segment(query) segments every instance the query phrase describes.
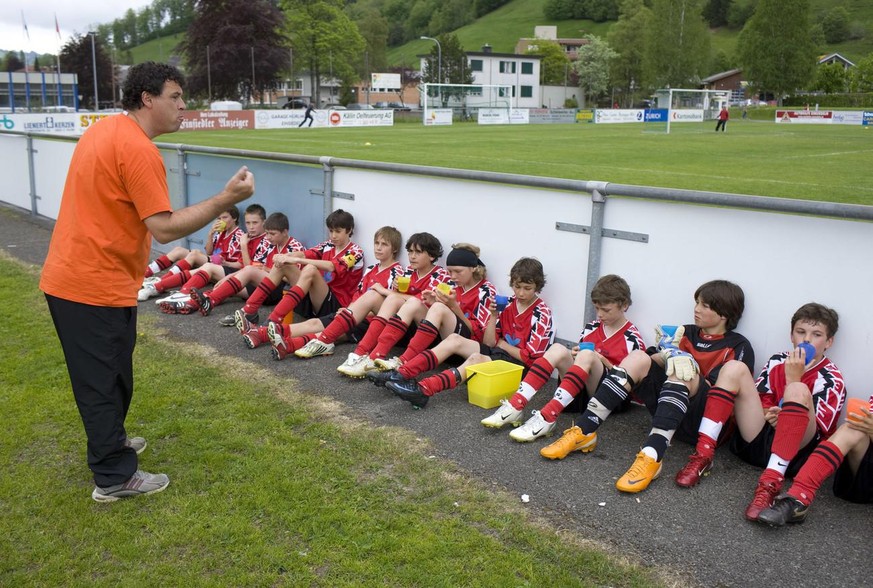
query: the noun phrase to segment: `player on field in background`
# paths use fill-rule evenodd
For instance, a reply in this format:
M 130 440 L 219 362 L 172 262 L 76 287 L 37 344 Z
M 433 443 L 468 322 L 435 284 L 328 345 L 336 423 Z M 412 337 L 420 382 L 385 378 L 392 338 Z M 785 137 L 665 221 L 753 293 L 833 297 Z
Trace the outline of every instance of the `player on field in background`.
M 644 403 L 653 417 L 650 433 L 632 466 L 615 484 L 621 492 L 642 492 L 660 474 L 662 459 L 675 433 L 682 440 L 693 442 L 709 389 L 726 362 L 736 358 L 751 374 L 754 364 L 754 355 L 751 345 L 745 337 L 733 331 L 742 315 L 744 307 L 744 294 L 740 286 L 724 280 L 714 280 L 701 285 L 694 294 L 694 323 L 678 327 L 673 335 L 659 332 L 658 347 L 630 353 L 616 368 L 610 369 L 574 426 L 566 430 L 561 438 L 539 452 L 548 459 L 562 459 L 573 451 L 590 452 L 597 446 L 597 430 L 610 414 L 624 403 L 632 390 L 635 397 Z
M 499 428 L 508 423 L 518 426 L 526 405 L 557 369 L 560 381 L 553 398 L 539 411 L 532 411 L 532 415 L 523 426 L 513 429 L 509 436 L 517 441 L 526 442 L 550 434 L 556 425 L 558 416 L 584 389 L 587 397 L 592 396 L 609 369 L 617 365 L 631 352 L 646 349 L 640 331 L 624 316 L 632 302 L 630 287 L 622 277 L 612 274 L 601 277 L 592 289 L 590 297 L 598 318 L 583 327 L 579 342 L 592 344 L 592 349 L 567 348 L 558 343 L 552 345 L 543 356 L 533 363 L 521 383 L 517 392 L 508 400 L 501 401 L 501 406 L 490 416 L 480 422 L 487 427 Z
M 866 406 L 849 411 L 846 422 L 828 439 L 819 444 L 795 476 L 793 484 L 787 491 L 776 498 L 774 504 L 760 513 L 757 520 L 772 526 L 800 523 L 804 521 L 818 489 L 827 478 L 836 472 L 833 488 L 835 496 L 848 501 L 858 503 L 873 503 L 873 417 L 873 395 Z
M 385 226 L 375 232 L 373 250 L 377 262 L 366 269 L 350 304 L 333 314 L 307 320 L 301 323 L 288 324 L 272 322 L 260 325 L 252 325 L 243 334 L 247 347 L 254 348 L 266 342 L 271 342 L 273 358 L 277 360 L 284 359 L 288 354 L 300 349 L 317 336 L 326 340 L 330 337 L 329 349 L 320 355 L 331 355 L 334 341 L 346 336 L 355 343 L 363 337 L 369 323 L 367 316 L 378 311 L 379 306 L 390 291 L 396 278 L 402 274 L 402 266 L 395 260 L 402 244 L 402 237 L 395 227 Z
M 710 390 L 700 425 L 696 450 L 676 476 L 677 485 L 692 488 L 712 467 L 716 440 L 731 416 L 735 417 L 737 429 L 730 442 L 731 451 L 750 464 L 765 468 L 745 515 L 748 520 L 756 521 L 761 511 L 771 506 L 775 497 L 781 490 L 785 475 L 793 476 L 819 443 L 834 432 L 845 395 L 843 378 L 838 368 L 824 354 L 831 345 L 838 328 L 838 316 L 835 311 L 817 303 L 809 303 L 800 307 L 791 318 L 792 351 L 774 354 L 756 380 L 738 362 L 730 362 L 723 367 L 714 386 Z
M 554 335 L 551 310 L 538 295 L 546 283 L 542 263 L 532 258 L 522 258 L 515 263 L 510 271 L 510 284 L 514 293 L 504 310 L 498 315 L 495 302 L 491 303 L 489 320 L 481 343 L 453 333 L 432 349 L 423 351 L 397 370 L 402 379 L 387 382 L 386 386 L 402 399 L 408 401 L 416 408 L 423 408 L 432 396 L 441 391 L 454 388 L 468 379 L 466 367 L 499 359 L 527 367 L 544 354 L 553 341 Z M 434 369 L 453 354 L 466 359 L 458 368 L 451 368 L 436 375 L 415 382 L 416 375 Z

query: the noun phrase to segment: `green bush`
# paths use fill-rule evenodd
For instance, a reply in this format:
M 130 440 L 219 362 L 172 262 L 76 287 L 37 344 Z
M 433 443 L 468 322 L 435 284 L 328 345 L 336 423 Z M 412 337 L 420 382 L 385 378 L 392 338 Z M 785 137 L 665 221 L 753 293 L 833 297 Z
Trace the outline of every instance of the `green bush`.
M 805 106 L 806 104 L 817 103 L 819 107 L 832 108 L 873 108 L 873 93 L 844 93 L 842 94 L 816 95 L 801 95 L 789 96 L 783 100 L 783 106 Z

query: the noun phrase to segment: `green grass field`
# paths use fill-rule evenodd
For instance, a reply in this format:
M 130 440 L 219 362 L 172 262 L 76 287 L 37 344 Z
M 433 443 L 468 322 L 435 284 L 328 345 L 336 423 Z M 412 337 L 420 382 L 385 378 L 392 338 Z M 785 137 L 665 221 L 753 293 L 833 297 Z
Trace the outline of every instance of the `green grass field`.
M 873 151 L 873 132 L 862 126 L 814 125 L 780 125 L 770 122 L 742 120 L 735 113 L 726 133 L 713 133 L 714 123 L 673 124 L 671 134 L 645 132 L 645 125 L 548 125 L 482 126 L 471 123 L 425 128 L 418 122 L 380 128 L 185 132 L 161 136 L 158 141 L 299 154 L 338 157 L 619 183 L 873 205 L 873 166 L 869 165 Z
M 654 573 L 611 558 L 571 532 L 557 530 L 525 512 L 517 498 L 473 480 L 444 460 L 431 458 L 427 443 L 408 432 L 349 419 L 338 404 L 296 392 L 294 380 L 190 344 L 174 343 L 150 321 L 141 319 L 135 359 L 136 397 L 126 423 L 131 434 L 147 434 L 150 445 L 140 458 L 143 469 L 169 473 L 172 483 L 163 494 L 103 505 L 90 500 L 92 485 L 85 461 L 85 441 L 59 344 L 37 285 L 36 272 L 0 255 L 0 400 L 4 425 L 0 431 L 0 502 L 4 527 L 0 539 L 0 586 L 471 586 L 538 586 L 542 577 L 559 586 L 658 586 Z

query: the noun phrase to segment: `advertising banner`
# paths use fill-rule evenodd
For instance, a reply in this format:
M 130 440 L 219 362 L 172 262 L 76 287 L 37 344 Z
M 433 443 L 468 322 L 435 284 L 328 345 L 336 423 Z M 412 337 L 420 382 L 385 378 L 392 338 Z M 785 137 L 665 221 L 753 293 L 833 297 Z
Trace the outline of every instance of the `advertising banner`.
M 646 109 L 644 114 L 644 118 L 645 122 L 667 122 L 668 116 L 668 109 Z
M 529 124 L 529 113 L 528 109 L 511 109 L 509 114 L 510 124 Z
M 775 123 L 811 124 L 831 124 L 833 117 L 832 111 L 808 111 L 806 110 L 798 111 L 776 110 Z
M 424 121 L 425 126 L 452 125 L 452 109 L 427 109 L 427 115 Z
M 80 135 L 96 121 L 107 116 L 111 116 L 116 113 L 35 113 L 15 114 L 7 113 L 0 115 L 0 131 L 15 131 L 29 133 L 50 134 L 74 136 Z
M 393 110 L 375 110 L 367 111 L 345 110 L 331 110 L 328 116 L 328 126 L 337 128 L 340 127 L 358 127 L 389 126 L 393 126 Z
M 670 110 L 670 118 L 671 122 L 704 122 L 704 110 L 690 109 L 692 110 Z
M 873 125 L 873 111 L 864 111 L 863 114 L 863 121 L 862 125 L 869 126 Z
M 254 111 L 185 111 L 183 114 L 184 119 L 180 131 L 201 130 L 249 130 L 255 128 L 255 118 Z
M 262 110 L 256 111 L 255 118 L 255 129 L 270 129 L 295 128 L 299 126 L 304 119 L 304 109 L 297 109 L 295 110 Z M 312 126 L 326 126 L 327 116 L 327 111 L 315 111 L 313 114 L 314 121 Z
M 576 109 L 529 109 L 529 124 L 572 124 L 576 122 Z
M 576 122 L 587 122 L 591 123 L 594 122 L 594 110 L 590 109 L 583 109 L 576 112 Z
M 597 109 L 594 113 L 594 122 L 598 124 L 630 123 L 634 122 L 643 122 L 644 118 L 644 110 L 640 109 Z
M 477 114 L 477 121 L 479 125 L 509 124 L 509 113 L 508 109 L 502 108 L 479 108 Z
M 855 125 L 862 125 L 864 120 L 864 111 L 834 111 L 831 125 L 832 124 Z

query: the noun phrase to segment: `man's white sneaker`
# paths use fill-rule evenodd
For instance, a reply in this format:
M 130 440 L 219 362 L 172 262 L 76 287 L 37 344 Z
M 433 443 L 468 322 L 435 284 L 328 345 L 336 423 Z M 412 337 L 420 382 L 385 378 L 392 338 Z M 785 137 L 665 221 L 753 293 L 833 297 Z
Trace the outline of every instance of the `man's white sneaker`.
M 154 284 L 147 284 L 142 287 L 138 292 L 137 299 L 139 301 L 145 301 L 152 297 L 157 296 L 159 293 L 156 288 Z
M 531 417 L 522 426 L 515 429 L 510 432 L 510 437 L 516 441 L 521 442 L 529 442 L 543 436 L 550 435 L 557 425 L 557 421 L 550 423 L 544 420 L 539 411 L 534 410 Z
M 480 421 L 483 426 L 494 428 L 500 428 L 510 423 L 517 427 L 521 420 L 522 410 L 516 410 L 508 400 L 501 400 L 501 405 L 492 415 Z
M 332 343 L 326 343 L 314 338 L 301 348 L 294 352 L 297 357 L 308 359 L 319 356 L 333 355 L 335 345 Z
M 393 371 L 398 369 L 402 364 L 400 358 L 395 356 L 389 359 L 385 358 L 382 358 L 374 360 L 374 364 L 379 371 Z
M 190 298 L 190 294 L 183 293 L 177 291 L 163 298 L 160 298 L 155 301 L 155 305 L 160 305 L 164 303 L 187 302 Z
M 152 474 L 138 470 L 125 483 L 103 488 L 95 487 L 92 493 L 92 498 L 98 502 L 113 502 L 120 498 L 136 496 L 155 493 L 163 491 L 169 484 L 169 478 L 164 474 Z
M 359 358 L 350 364 L 351 356 L 355 354 L 350 354 L 349 359 L 338 367 L 337 371 L 349 377 L 356 378 L 364 378 L 369 371 L 373 371 L 377 369 L 373 361 L 367 356 L 356 356 Z

